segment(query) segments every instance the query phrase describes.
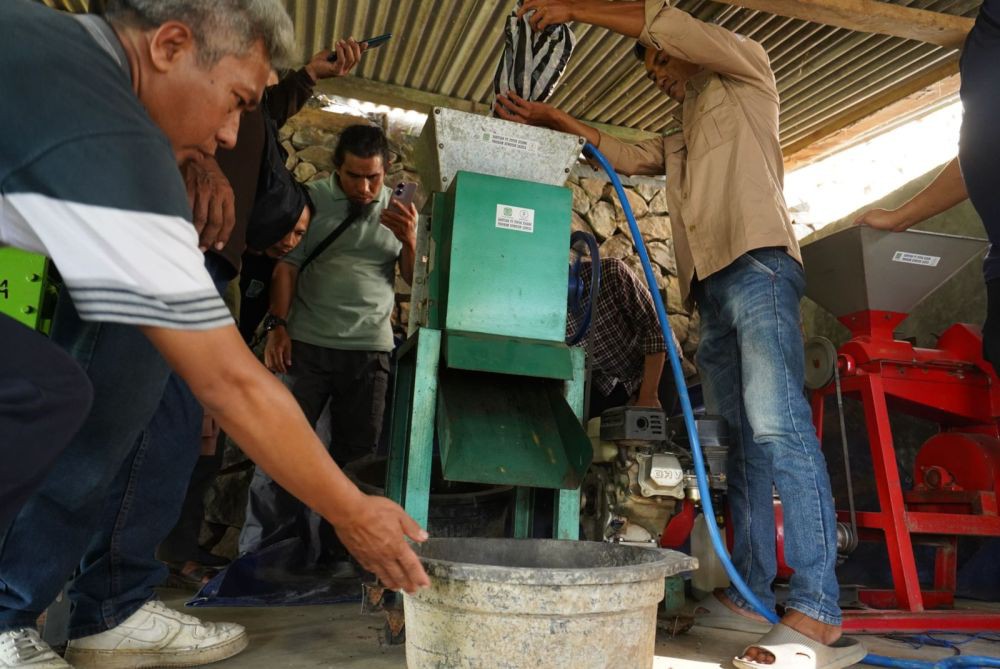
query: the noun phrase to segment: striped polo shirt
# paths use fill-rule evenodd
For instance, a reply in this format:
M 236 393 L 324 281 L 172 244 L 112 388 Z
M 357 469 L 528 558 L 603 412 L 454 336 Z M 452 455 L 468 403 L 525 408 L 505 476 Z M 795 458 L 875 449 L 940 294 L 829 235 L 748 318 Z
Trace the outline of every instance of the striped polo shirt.
M 129 74 L 120 61 L 125 56 L 113 33 L 92 34 L 75 18 L 27 0 L 3 0 L 0 10 L 0 152 L 0 244 L 49 255 L 56 264 L 82 319 L 201 331 L 233 322 L 205 269 L 183 181 L 168 139 L 151 120 L 133 91 Z

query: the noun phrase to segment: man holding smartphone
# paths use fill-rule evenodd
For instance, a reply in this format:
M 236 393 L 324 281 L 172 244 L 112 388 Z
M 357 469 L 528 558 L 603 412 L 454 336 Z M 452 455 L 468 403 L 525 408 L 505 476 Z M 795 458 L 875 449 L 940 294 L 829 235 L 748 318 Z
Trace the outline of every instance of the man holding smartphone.
M 413 204 L 394 197 L 384 181 L 389 159 L 389 144 L 380 127 L 357 125 L 344 129 L 334 153 L 335 172 L 329 179 L 308 184 L 316 213 L 302 242 L 279 262 L 272 277 L 270 311 L 263 325 L 269 331 L 264 361 L 271 370 L 287 375 L 288 385 L 313 427 L 329 401 L 333 439 L 329 449 L 336 462 L 343 464 L 372 453 L 379 439 L 386 398 L 390 357 L 393 341 L 390 318 L 395 299 L 395 269 L 397 262 L 404 281 L 411 282 L 414 262 L 417 212 Z M 246 522 L 240 540 L 240 552 L 254 551 L 291 536 L 304 538 L 310 559 L 346 557 L 314 516 L 304 517 L 307 510 L 258 467 L 251 485 Z M 412 186 L 398 190 L 403 198 L 412 198 Z

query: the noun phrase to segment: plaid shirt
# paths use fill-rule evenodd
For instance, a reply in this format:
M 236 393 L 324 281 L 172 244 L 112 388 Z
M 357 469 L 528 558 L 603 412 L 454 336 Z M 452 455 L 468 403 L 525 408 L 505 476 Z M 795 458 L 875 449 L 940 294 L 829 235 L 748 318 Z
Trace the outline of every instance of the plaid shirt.
M 603 395 L 609 395 L 618 383 L 632 396 L 642 383 L 645 355 L 665 352 L 665 343 L 649 290 L 620 259 L 604 258 L 601 262 L 601 275 L 600 290 L 589 332 L 577 346 L 589 346 L 594 385 Z M 581 268 L 581 279 L 584 285 L 583 304 L 589 301 L 592 269 L 589 262 L 584 262 Z M 575 314 L 571 309 L 568 315 L 567 336 L 576 332 L 582 320 L 582 314 Z

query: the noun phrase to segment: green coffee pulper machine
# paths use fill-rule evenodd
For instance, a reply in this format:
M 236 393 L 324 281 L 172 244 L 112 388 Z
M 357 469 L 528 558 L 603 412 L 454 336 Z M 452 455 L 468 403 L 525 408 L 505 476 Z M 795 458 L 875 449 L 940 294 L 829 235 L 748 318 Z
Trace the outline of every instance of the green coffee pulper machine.
M 572 194 L 563 186 L 582 149 L 584 139 L 575 136 L 437 107 L 429 116 L 418 143 L 417 158 L 422 180 L 431 197 L 420 219 L 408 339 L 399 351 L 392 412 L 387 492 L 419 522 L 426 525 L 434 444 L 438 443 L 444 480 L 516 486 L 514 535 L 529 537 L 534 488 L 557 489 L 553 525 L 556 538 L 578 539 L 581 481 L 592 459 L 592 446 L 581 423 L 584 399 L 585 351 L 566 345 L 568 267 Z

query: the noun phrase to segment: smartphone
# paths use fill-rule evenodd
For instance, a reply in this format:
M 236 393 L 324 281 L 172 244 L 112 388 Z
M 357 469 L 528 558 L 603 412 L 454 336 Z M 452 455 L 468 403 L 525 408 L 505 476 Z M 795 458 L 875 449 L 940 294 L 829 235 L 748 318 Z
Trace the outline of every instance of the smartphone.
M 359 43 L 367 44 L 367 47 L 366 51 L 380 46 L 386 42 L 392 37 L 392 33 L 385 33 L 385 34 L 369 38 Z M 336 53 L 333 53 L 326 59 L 331 62 L 335 62 L 337 59 Z
M 417 184 L 415 183 L 400 182 L 393 190 L 392 197 L 398 200 L 406 207 L 412 204 L 417 188 Z M 393 207 L 400 208 L 394 204 Z

